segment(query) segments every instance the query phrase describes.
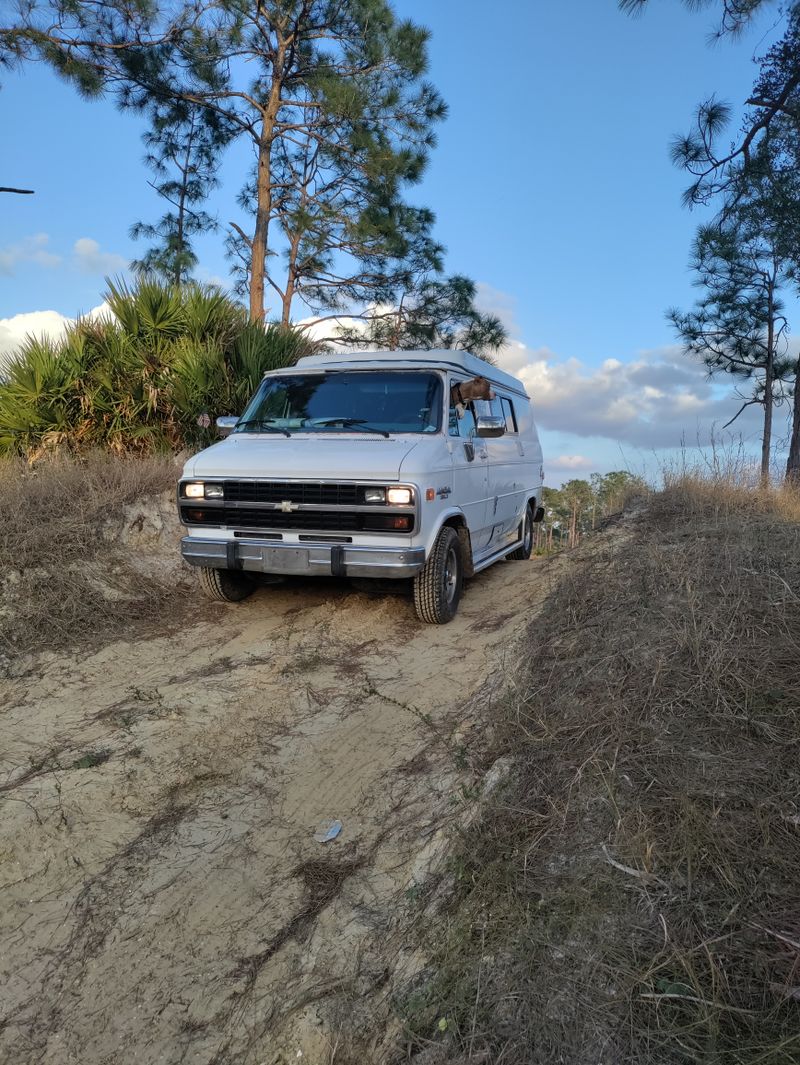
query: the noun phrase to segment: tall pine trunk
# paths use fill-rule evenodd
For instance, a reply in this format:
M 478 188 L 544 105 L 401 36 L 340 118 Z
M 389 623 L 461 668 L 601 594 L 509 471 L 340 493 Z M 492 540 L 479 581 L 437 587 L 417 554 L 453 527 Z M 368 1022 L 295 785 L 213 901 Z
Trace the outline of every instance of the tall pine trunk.
M 173 283 L 177 288 L 182 284 L 183 280 L 184 263 L 183 259 L 185 240 L 186 188 L 187 176 L 185 171 L 179 199 L 177 226 L 177 245 L 173 267 Z
M 800 357 L 797 363 L 795 375 L 792 424 L 789 453 L 786 470 L 786 478 L 789 483 L 800 486 Z
M 285 61 L 286 47 L 283 39 L 279 39 L 273 62 L 273 76 L 267 103 L 262 115 L 262 122 L 259 140 L 256 181 L 256 213 L 254 233 L 251 246 L 249 314 L 252 320 L 263 321 L 265 314 L 265 293 L 266 261 L 268 250 L 269 225 L 272 211 L 272 152 L 276 121 L 279 111 L 282 86 L 281 75 Z
M 774 284 L 770 283 L 768 291 L 768 323 L 767 348 L 765 364 L 764 399 L 764 424 L 762 440 L 761 463 L 761 480 L 763 486 L 769 483 L 773 406 L 774 349 L 775 314 L 774 303 Z
M 182 165 L 178 164 L 181 176 L 181 185 L 178 205 L 177 228 L 177 244 L 173 269 L 173 283 L 179 287 L 183 282 L 185 242 L 186 204 L 191 167 L 191 150 L 195 132 L 196 112 L 192 111 L 191 125 L 187 135 L 186 146 Z
M 269 226 L 272 204 L 271 159 L 271 126 L 265 114 L 262 126 L 262 133 L 259 144 L 257 170 L 255 227 L 251 247 L 249 316 L 254 321 L 263 320 L 265 313 L 265 279 Z
M 297 277 L 297 266 L 301 237 L 299 232 L 292 234 L 289 243 L 286 283 L 282 299 L 282 308 L 281 325 L 288 328 L 291 321 L 291 308 L 296 287 Z

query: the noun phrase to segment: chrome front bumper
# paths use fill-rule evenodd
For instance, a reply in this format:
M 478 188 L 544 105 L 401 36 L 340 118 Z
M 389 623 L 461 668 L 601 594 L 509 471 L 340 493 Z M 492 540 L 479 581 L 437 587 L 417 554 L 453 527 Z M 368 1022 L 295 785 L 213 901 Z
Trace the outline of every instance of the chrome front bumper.
M 415 576 L 425 565 L 425 548 L 360 547 L 347 544 L 295 544 L 269 543 L 255 539 L 215 539 L 187 536 L 181 540 L 181 552 L 185 561 L 194 566 L 262 572 L 271 574 L 372 577 L 381 578 L 406 578 Z

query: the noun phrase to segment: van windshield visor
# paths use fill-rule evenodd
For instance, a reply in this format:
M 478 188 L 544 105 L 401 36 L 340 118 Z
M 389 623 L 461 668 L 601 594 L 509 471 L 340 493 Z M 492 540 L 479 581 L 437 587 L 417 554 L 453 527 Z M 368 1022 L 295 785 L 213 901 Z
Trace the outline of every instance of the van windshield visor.
M 236 426 L 236 433 L 259 433 L 265 425 L 272 431 L 334 434 L 339 433 L 433 433 L 440 429 L 443 410 L 443 386 L 440 376 L 431 372 L 377 371 L 344 371 L 325 373 L 281 375 L 264 380 Z

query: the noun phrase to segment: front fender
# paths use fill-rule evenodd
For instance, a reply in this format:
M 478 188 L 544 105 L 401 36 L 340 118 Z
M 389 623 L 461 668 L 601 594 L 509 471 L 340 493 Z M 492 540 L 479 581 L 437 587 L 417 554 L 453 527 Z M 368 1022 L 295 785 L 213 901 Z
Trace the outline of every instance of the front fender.
M 458 524 L 463 526 L 466 530 L 466 522 L 464 514 L 458 507 L 450 506 L 440 511 L 426 532 L 424 540 L 425 556 L 427 561 L 433 548 L 435 542 L 443 526 L 457 517 Z

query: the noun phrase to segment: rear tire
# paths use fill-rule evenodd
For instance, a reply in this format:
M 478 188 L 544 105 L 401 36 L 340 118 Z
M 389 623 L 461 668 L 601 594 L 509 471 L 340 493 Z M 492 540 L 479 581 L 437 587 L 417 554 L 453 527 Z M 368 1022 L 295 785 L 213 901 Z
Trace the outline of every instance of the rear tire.
M 463 580 L 463 566 L 460 539 L 455 529 L 446 525 L 439 533 L 430 556 L 423 569 L 414 579 L 414 603 L 418 619 L 429 624 L 445 624 L 452 620 L 456 614 L 461 596 Z
M 508 559 L 514 561 L 523 561 L 527 560 L 531 557 L 533 546 L 533 513 L 530 504 L 528 504 L 520 528 L 520 539 L 523 541 L 519 547 L 507 555 Z
M 253 580 L 246 574 L 236 571 L 206 567 L 201 567 L 199 573 L 200 585 L 204 595 L 212 601 L 232 603 L 241 601 L 251 595 L 255 588 Z

